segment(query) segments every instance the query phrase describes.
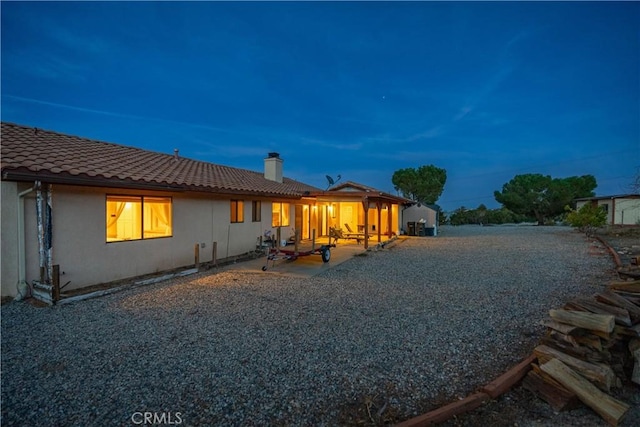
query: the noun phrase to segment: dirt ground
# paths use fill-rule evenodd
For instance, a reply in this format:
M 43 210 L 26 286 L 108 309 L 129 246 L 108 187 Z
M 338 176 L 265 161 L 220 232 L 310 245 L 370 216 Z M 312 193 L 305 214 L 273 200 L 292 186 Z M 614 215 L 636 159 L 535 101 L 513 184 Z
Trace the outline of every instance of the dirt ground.
M 461 416 L 452 419 L 442 424 L 444 426 L 468 427 L 475 426 L 571 426 L 581 427 L 590 426 L 604 426 L 608 424 L 588 407 L 584 406 L 575 410 L 559 413 L 555 413 L 547 403 L 538 398 L 529 391 L 518 385 L 497 399 L 488 402 L 479 408 Z M 608 243 L 619 255 L 624 266 L 629 265 L 631 258 L 640 255 L 640 227 L 632 228 L 617 228 L 600 231 L 596 234 Z M 612 393 L 614 397 L 628 404 L 632 407 L 621 422 L 620 426 L 631 426 L 636 425 L 640 419 L 640 387 L 626 380 L 621 389 L 616 390 Z M 619 279 L 612 268 L 612 280 Z

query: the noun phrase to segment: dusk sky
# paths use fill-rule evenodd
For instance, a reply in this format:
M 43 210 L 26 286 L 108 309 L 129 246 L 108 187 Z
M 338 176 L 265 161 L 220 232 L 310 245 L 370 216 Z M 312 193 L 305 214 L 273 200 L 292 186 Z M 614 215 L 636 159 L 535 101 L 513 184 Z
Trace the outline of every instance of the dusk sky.
M 447 170 L 448 179 L 438 204 L 445 210 L 478 206 L 499 207 L 492 194 L 517 174 L 540 173 L 558 177 L 591 174 L 598 179 L 597 195 L 627 194 L 640 166 L 640 2 L 562 2 L 407 2 L 196 2 L 192 3 L 148 2 L 1 2 L 1 119 L 10 122 L 172 154 L 176 147 L 184 157 L 259 171 L 268 152 L 277 151 L 284 160 L 284 176 L 326 189 L 326 175 L 365 184 L 395 194 L 391 178 L 396 169 L 432 164 Z

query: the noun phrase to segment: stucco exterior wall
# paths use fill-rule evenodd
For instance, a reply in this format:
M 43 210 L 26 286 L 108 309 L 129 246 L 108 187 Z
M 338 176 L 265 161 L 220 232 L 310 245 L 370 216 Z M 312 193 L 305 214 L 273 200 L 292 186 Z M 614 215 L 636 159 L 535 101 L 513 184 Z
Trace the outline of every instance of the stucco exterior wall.
M 17 223 L 18 201 L 18 184 L 14 182 L 10 182 L 2 181 L 0 187 L 0 217 L 2 218 L 0 232 L 1 236 L 0 245 L 0 270 L 1 268 L 0 280 L 1 292 L 3 296 L 8 295 L 15 296 L 17 291 L 16 286 L 18 282 L 18 270 L 14 267 L 18 265 L 18 244 Z
M 261 222 L 252 222 L 252 199 L 244 199 L 244 223 L 230 223 L 230 199 L 216 199 L 207 195 L 190 193 L 172 193 L 54 185 L 52 190 L 53 246 L 53 263 L 60 265 L 61 285 L 70 282 L 63 290 L 69 290 L 187 266 L 194 264 L 194 246 L 200 244 L 200 262 L 212 261 L 213 242 L 217 242 L 217 258 L 221 259 L 239 255 L 256 249 L 257 238 L 266 230 L 271 228 L 271 201 L 261 200 Z M 107 243 L 106 238 L 106 195 L 172 196 L 173 237 Z M 17 199 L 18 185 L 2 181 L 2 295 L 15 296 L 18 277 L 17 234 Z M 25 230 L 26 279 L 29 284 L 39 276 L 39 269 L 35 198 L 35 194 L 31 193 L 25 199 Z
M 621 198 L 615 200 L 615 212 L 613 212 L 614 218 L 614 224 L 625 225 L 635 225 L 640 224 L 640 198 Z
M 417 222 L 423 219 L 427 222 L 425 226 L 429 228 L 433 227 L 437 227 L 436 218 L 436 211 L 426 206 L 421 206 L 413 205 L 403 210 L 401 207 L 402 226 L 406 233 L 407 229 L 407 222 Z

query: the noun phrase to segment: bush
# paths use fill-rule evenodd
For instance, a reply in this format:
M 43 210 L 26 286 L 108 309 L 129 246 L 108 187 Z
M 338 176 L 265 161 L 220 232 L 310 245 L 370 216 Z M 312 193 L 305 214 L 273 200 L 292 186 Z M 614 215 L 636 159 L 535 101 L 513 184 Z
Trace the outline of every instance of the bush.
M 605 225 L 607 218 L 607 213 L 600 207 L 591 203 L 587 203 L 577 210 L 573 210 L 568 207 L 565 209 L 569 212 L 566 217 L 566 222 L 573 227 L 578 228 L 581 232 L 585 232 L 589 236 L 593 235 L 596 229 Z

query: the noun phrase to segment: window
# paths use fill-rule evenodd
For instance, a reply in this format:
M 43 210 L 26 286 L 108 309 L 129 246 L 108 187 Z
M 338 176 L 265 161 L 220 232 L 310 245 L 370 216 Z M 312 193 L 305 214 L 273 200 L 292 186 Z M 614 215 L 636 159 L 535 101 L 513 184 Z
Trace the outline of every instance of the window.
M 261 202 L 259 201 L 252 201 L 252 222 L 260 222 L 261 220 Z
M 240 223 L 244 222 L 244 204 L 242 200 L 231 200 L 231 223 Z
M 122 196 L 106 196 L 106 241 L 110 242 L 168 237 L 172 237 L 172 199 L 168 197 Z
M 272 227 L 290 226 L 290 203 L 272 203 Z
M 600 205 L 600 207 L 605 213 L 609 213 L 608 212 L 609 205 L 607 204 L 604 204 Z

